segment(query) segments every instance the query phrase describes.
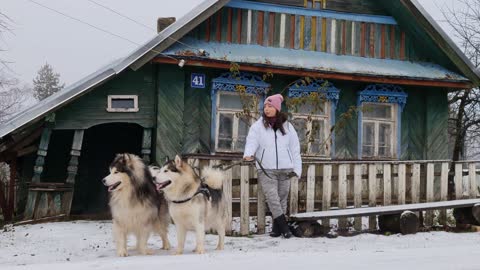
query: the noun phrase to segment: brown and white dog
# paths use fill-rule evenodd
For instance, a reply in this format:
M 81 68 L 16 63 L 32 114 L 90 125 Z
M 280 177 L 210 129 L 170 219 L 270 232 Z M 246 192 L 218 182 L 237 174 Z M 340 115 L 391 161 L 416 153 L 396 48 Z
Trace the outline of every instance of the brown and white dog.
M 152 233 L 158 233 L 162 239 L 163 245 L 162 249 L 169 249 L 170 245 L 167 234 L 170 222 L 170 218 L 168 214 L 168 205 L 163 196 L 157 192 L 150 172 L 145 164 L 138 156 L 131 154 L 118 154 L 114 159 L 110 166 L 110 174 L 102 180 L 103 184 L 108 187 L 110 195 L 109 204 L 113 220 L 113 234 L 116 244 L 116 248 L 118 256 L 128 256 L 127 249 L 127 236 L 131 234 L 135 235 L 137 240 L 136 247 L 140 254 L 152 254 L 152 251 L 147 248 L 147 241 Z
M 162 190 L 166 198 L 169 202 L 169 212 L 176 227 L 178 244 L 176 254 L 182 254 L 184 250 L 185 239 L 187 231 L 194 231 L 196 234 L 196 247 L 194 252 L 201 254 L 205 252 L 204 244 L 205 230 L 215 229 L 219 237 L 217 250 L 222 250 L 224 245 L 226 218 L 225 209 L 226 206 L 222 188 L 224 176 L 220 170 L 216 170 L 209 167 L 202 170 L 201 179 L 196 175 L 192 167 L 184 161 L 177 155 L 174 160 L 167 161 L 161 168 L 157 167 L 150 167 L 152 175 L 157 186 L 157 190 Z

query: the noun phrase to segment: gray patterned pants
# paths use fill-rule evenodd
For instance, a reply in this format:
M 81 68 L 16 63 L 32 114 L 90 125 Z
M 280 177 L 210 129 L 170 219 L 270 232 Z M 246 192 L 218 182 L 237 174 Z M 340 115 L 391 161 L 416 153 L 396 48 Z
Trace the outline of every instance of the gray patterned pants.
M 266 201 L 271 212 L 273 218 L 280 216 L 287 213 L 287 204 L 288 196 L 290 189 L 290 179 L 288 174 L 292 172 L 292 169 L 281 169 L 277 170 L 265 170 L 270 177 L 266 176 L 262 170 L 258 170 L 258 180 L 262 188 Z

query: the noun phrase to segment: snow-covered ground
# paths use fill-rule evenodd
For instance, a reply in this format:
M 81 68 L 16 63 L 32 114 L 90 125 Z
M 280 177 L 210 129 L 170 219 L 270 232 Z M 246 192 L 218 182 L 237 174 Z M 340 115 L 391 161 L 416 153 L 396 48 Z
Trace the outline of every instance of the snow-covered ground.
M 71 222 L 52 223 L 9 227 L 0 232 L 0 269 L 38 269 L 42 270 L 107 269 L 170 269 L 184 269 L 207 270 L 216 269 L 235 270 L 260 269 L 264 270 L 329 269 L 335 270 L 340 269 L 403 269 L 433 269 L 437 270 L 446 269 L 480 269 L 480 233 L 460 233 L 432 232 L 406 236 L 398 235 L 385 236 L 370 234 L 363 234 L 352 237 L 339 237 L 334 239 L 320 238 L 309 239 L 303 238 L 283 239 L 271 238 L 267 236 L 239 237 L 227 237 L 225 251 L 215 251 L 217 236 L 207 234 L 206 241 L 207 254 L 201 255 L 192 253 L 194 246 L 194 234 L 189 234 L 187 238 L 186 254 L 179 256 L 170 255 L 171 251 L 159 250 L 161 244 L 158 236 L 150 239 L 149 246 L 157 251 L 153 256 L 141 256 L 130 250 L 130 257 L 122 258 L 116 257 L 111 234 L 112 223 L 108 221 L 75 221 Z M 170 229 L 171 244 L 176 245 L 175 231 L 173 225 Z M 128 247 L 133 247 L 134 243 L 130 238 Z

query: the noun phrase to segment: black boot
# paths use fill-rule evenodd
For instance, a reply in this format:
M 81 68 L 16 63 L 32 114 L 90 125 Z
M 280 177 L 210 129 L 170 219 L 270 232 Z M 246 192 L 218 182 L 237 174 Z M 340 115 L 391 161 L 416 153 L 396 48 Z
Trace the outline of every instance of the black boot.
M 281 235 L 281 231 L 279 229 L 278 223 L 275 218 L 274 220 L 273 218 L 272 225 L 272 230 L 270 234 L 268 234 L 272 237 L 279 237 Z
M 284 238 L 289 238 L 293 235 L 292 234 L 288 225 L 286 219 L 285 215 L 282 214 L 282 215 L 274 219 L 274 222 L 276 222 L 278 227 L 278 229 L 281 234 Z

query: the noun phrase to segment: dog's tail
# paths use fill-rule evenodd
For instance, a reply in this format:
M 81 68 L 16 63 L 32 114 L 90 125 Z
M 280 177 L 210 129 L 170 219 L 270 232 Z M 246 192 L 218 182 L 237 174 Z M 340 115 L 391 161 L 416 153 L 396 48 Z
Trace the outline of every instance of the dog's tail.
M 223 172 L 223 171 L 209 167 L 205 167 L 202 171 L 202 176 L 205 180 L 204 179 L 205 182 L 210 188 L 219 190 L 222 189 L 223 184 L 223 180 L 225 176 Z

